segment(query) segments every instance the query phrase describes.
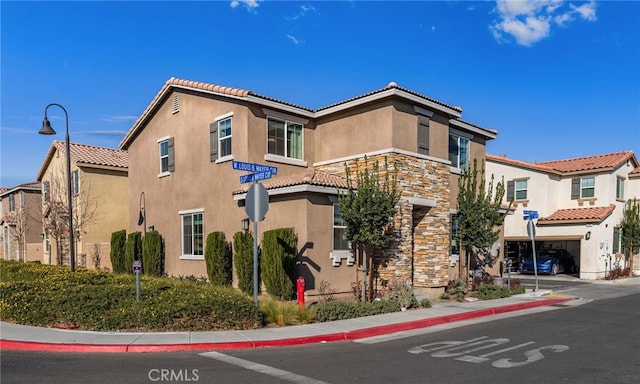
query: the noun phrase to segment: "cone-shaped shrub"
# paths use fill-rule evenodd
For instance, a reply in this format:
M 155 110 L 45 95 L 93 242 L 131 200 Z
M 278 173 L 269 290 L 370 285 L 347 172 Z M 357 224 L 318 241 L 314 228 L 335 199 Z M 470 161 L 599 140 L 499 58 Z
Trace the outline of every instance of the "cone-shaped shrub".
M 238 288 L 243 292 L 250 295 L 253 295 L 253 236 L 251 232 L 247 231 L 236 232 L 233 238 L 233 248 L 234 256 L 233 256 L 238 282 Z
M 294 292 L 293 276 L 295 263 L 297 239 L 293 228 L 281 228 L 265 232 L 263 235 L 262 246 L 261 269 L 261 274 L 268 293 L 283 300 L 288 300 L 292 298 Z
M 232 256 L 231 243 L 227 242 L 224 232 L 212 232 L 207 236 L 205 248 L 205 258 L 207 273 L 210 282 L 215 285 L 231 285 L 232 279 Z
M 126 234 L 126 230 L 122 230 L 113 232 L 111 236 L 111 242 L 110 257 L 112 265 L 113 272 L 118 273 L 123 273 L 126 271 L 125 266 L 125 254 Z
M 142 267 L 145 274 L 152 276 L 161 276 L 163 271 L 162 264 L 163 248 L 162 243 L 162 239 L 158 231 L 151 231 L 146 233 L 143 239 L 142 253 L 143 263 Z
M 134 232 L 127 235 L 125 250 L 125 265 L 124 263 L 125 272 L 133 273 L 133 260 L 142 260 L 142 233 L 138 231 L 139 232 Z

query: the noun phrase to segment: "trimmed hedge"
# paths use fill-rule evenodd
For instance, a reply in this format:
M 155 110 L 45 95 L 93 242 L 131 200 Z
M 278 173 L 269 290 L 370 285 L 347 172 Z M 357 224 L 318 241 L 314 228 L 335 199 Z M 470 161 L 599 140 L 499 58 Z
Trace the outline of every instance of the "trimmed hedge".
M 238 282 L 238 288 L 243 292 L 250 295 L 253 295 L 253 236 L 251 232 L 245 231 L 234 233 L 233 240 L 233 256 Z
M 142 262 L 142 267 L 145 274 L 151 276 L 162 276 L 163 270 L 162 260 L 163 256 L 163 248 L 162 239 L 158 231 L 151 231 L 146 233 L 143 239 L 142 254 L 143 264 Z
M 384 300 L 369 302 L 337 301 L 329 301 L 316 305 L 316 320 L 320 322 L 348 319 L 385 313 L 397 312 L 401 310 L 401 305 L 398 301 L 392 300 Z
M 1 283 L 0 314 L 2 320 L 36 326 L 69 326 L 87 330 L 110 331 L 197 331 L 247 329 L 260 328 L 264 323 L 264 317 L 249 298 L 230 288 L 190 283 L 168 278 L 156 278 L 141 276 L 141 301 L 136 300 L 135 276 L 87 270 L 79 267 L 73 274 L 67 266 L 56 266 L 0 260 Z
M 214 285 L 230 286 L 232 282 L 232 255 L 231 244 L 227 242 L 224 232 L 212 232 L 207 236 L 205 248 L 205 260 L 208 278 L 210 282 Z
M 296 249 L 297 239 L 293 228 L 281 228 L 264 232 L 262 243 L 262 256 L 260 262 L 262 279 L 268 293 L 283 300 L 289 300 L 293 297 L 294 291 L 293 275 L 295 265 Z
M 133 261 L 140 260 L 142 259 L 142 233 L 138 231 L 128 234 L 125 246 L 125 261 L 124 265 L 126 273 L 133 273 Z
M 113 272 L 118 273 L 122 273 L 126 272 L 125 263 L 125 257 L 126 235 L 126 230 L 123 229 L 112 233 L 111 240 L 111 244 L 110 257 L 112 265 Z

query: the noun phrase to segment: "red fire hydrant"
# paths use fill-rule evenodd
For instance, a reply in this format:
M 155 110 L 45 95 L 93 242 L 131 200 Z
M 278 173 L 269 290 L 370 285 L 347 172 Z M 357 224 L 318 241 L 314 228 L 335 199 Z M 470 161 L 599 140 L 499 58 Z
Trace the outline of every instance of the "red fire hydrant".
M 305 284 L 304 277 L 300 276 L 297 280 L 297 292 L 298 304 L 300 309 L 304 309 L 304 300 Z

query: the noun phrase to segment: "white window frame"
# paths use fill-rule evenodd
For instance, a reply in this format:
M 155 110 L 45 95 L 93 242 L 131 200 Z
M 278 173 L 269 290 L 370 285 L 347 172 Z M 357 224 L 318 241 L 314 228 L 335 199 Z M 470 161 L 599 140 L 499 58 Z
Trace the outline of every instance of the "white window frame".
M 80 188 L 79 181 L 79 172 L 80 171 L 76 170 L 72 172 L 72 191 L 73 195 L 78 195 L 79 193 Z
M 453 137 L 456 141 L 457 149 L 455 164 L 452 160 L 452 167 L 463 170 L 468 169 L 470 165 L 470 160 L 471 140 L 472 136 L 463 133 L 454 129 L 450 129 L 449 136 L 450 141 Z M 463 147 L 462 143 L 464 143 L 466 150 L 466 158 L 464 159 L 466 163 L 464 166 L 461 166 L 461 148 Z M 451 160 L 451 158 L 448 159 Z
M 624 200 L 624 198 L 625 178 L 621 177 L 617 177 L 616 180 L 616 199 L 619 200 Z
M 519 201 L 523 200 L 527 200 L 528 194 L 528 180 L 526 179 L 515 179 L 514 182 L 514 200 Z M 518 192 L 524 192 L 524 197 L 520 197 L 518 196 Z M 524 188 L 520 187 L 519 189 L 518 184 L 519 183 L 524 183 Z
M 233 113 L 230 113 L 214 118 L 218 125 L 217 129 L 218 135 L 217 141 L 218 149 L 218 158 L 215 163 L 227 161 L 233 158 L 233 148 L 231 147 L 229 155 L 222 155 L 222 142 L 225 140 L 229 140 L 233 143 L 232 137 L 233 133 Z M 230 121 L 230 134 L 226 136 L 222 137 L 222 132 L 220 124 L 225 121 Z
M 332 240 L 332 249 L 334 252 L 337 251 L 349 251 L 349 253 L 351 249 L 351 245 L 349 241 L 347 247 L 348 248 L 336 248 L 335 240 L 336 234 L 336 230 L 346 230 L 347 226 L 345 225 L 337 225 L 336 222 L 336 210 L 340 211 L 339 210 L 338 205 L 339 204 L 335 203 L 333 204 L 332 223 L 332 235 L 333 233 Z
M 584 177 L 580 179 L 580 198 L 585 199 L 595 198 L 595 177 Z M 584 192 L 589 189 L 593 190 L 592 196 L 585 196 Z M 587 185 L 587 186 L 584 185 L 587 180 L 592 180 L 593 182 L 591 186 Z
M 169 143 L 170 137 L 164 137 L 162 138 L 157 140 L 158 146 L 159 163 L 159 167 L 160 173 L 159 171 L 158 177 L 161 177 L 170 175 L 168 163 L 169 161 Z M 162 143 L 166 143 L 167 147 L 167 151 L 166 155 L 162 155 Z M 163 158 L 167 158 L 167 169 L 163 171 L 163 167 L 162 162 Z
M 288 160 L 299 161 L 304 161 L 304 125 L 300 122 L 292 121 L 284 118 L 269 116 L 268 115 L 266 120 L 267 127 L 266 131 L 267 139 L 267 153 L 269 156 L 283 158 Z M 274 153 L 269 152 L 269 123 L 272 121 L 283 123 L 284 127 L 284 154 L 280 154 Z M 291 157 L 289 151 L 289 147 L 287 144 L 289 132 L 289 126 L 292 125 L 300 126 L 300 157 Z
M 180 260 L 204 260 L 204 240 L 204 208 L 200 208 L 196 209 L 179 211 L 180 221 L 181 243 L 181 252 Z M 193 219 L 195 215 L 202 215 L 202 255 L 198 254 L 194 254 L 193 251 L 195 248 L 195 234 L 193 231 L 194 227 Z M 191 237 L 191 254 L 185 253 L 185 244 L 184 221 L 185 217 L 191 217 L 191 226 L 192 230 Z

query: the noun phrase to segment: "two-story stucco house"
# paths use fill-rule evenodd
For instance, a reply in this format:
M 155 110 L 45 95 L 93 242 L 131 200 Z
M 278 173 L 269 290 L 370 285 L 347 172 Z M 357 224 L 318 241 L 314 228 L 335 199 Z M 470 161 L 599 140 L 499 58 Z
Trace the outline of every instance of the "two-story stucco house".
M 461 109 L 391 83 L 383 88 L 315 110 L 236 88 L 171 78 L 165 84 L 122 140 L 120 148 L 129 152 L 129 230 L 141 230 L 137 220 L 143 195 L 147 227 L 153 226 L 165 239 L 165 270 L 170 275 L 206 275 L 203 241 L 210 232 L 223 231 L 228 241 L 241 229 L 241 223 L 247 216 L 244 205 L 248 184 L 240 184 L 240 176 L 247 174 L 233 169 L 232 160 L 277 167 L 277 175 L 262 181 L 269 194 L 269 210 L 259 227 L 258 240 L 264 231 L 284 227 L 294 228 L 298 238 L 297 276 L 304 276 L 309 294 L 314 294 L 323 279 L 341 293 L 350 292 L 357 268 L 349 245 L 343 238 L 344 226 L 336 205 L 338 192 L 345 188 L 345 165 L 353 167 L 357 159 L 362 167 L 364 156 L 396 168 L 402 194 L 394 227 L 395 242 L 380 255 L 381 267 L 376 273 L 377 285 L 395 278 L 408 281 L 417 289 L 427 290 L 444 287 L 456 272 L 456 256 L 452 257 L 451 216 L 456 212 L 457 178 L 474 158 L 482 159 L 485 154 L 485 142 L 496 137 L 497 132 L 461 120 Z
M 40 261 L 42 253 L 41 191 L 40 184 L 35 182 L 18 185 L 12 188 L 0 188 L 0 221 L 1 231 L 0 236 L 2 257 L 7 260 L 26 261 Z
M 606 273 L 619 263 L 624 268 L 624 257 L 622 259 L 619 227 L 625 204 L 629 199 L 640 199 L 640 167 L 637 159 L 631 150 L 613 153 L 561 160 L 530 163 L 488 154 L 486 158 L 486 173 L 499 178 L 503 176 L 507 187 L 506 201 L 513 199 L 514 214 L 507 217 L 504 227 L 505 256 L 518 259 L 531 254 L 531 244 L 523 214 L 524 210 L 538 211 L 539 217 L 535 222 L 535 233 L 536 249 L 549 248 L 563 248 L 575 257 L 581 279 L 595 279 L 604 278 Z
M 71 171 L 71 181 L 76 258 L 76 265 L 93 269 L 111 270 L 110 253 L 111 232 L 128 228 L 129 219 L 128 155 L 126 151 L 110 148 L 74 143 L 70 143 Z M 41 256 L 44 264 L 69 263 L 67 197 L 66 151 L 65 142 L 53 141 L 36 176 L 42 187 L 41 207 L 44 226 L 44 252 Z M 62 240 L 58 245 L 58 237 Z

